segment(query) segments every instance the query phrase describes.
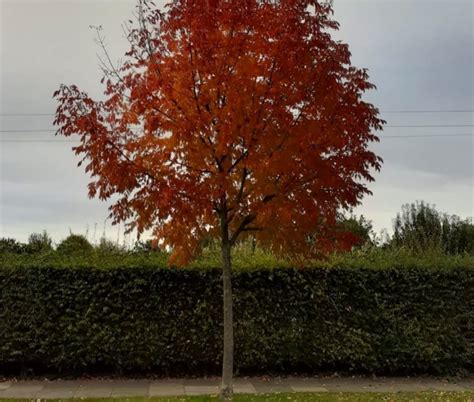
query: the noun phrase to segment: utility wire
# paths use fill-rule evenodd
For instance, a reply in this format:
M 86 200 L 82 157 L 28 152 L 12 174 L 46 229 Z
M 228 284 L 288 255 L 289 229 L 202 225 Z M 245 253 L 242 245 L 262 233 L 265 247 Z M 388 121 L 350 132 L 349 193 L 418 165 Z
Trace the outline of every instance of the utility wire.
M 80 142 L 76 140 L 77 141 L 71 140 L 49 140 L 45 139 L 47 140 L 0 140 L 0 143 L 74 143 L 79 144 Z
M 37 133 L 48 132 L 55 132 L 58 130 L 50 129 L 16 129 L 12 130 L 0 130 L 0 133 L 29 133 L 33 132 Z
M 394 114 L 407 114 L 428 113 L 474 113 L 474 109 L 466 109 L 464 110 L 460 109 L 455 110 L 383 110 L 379 113 Z M 54 116 L 54 113 L 0 113 L 0 116 Z
M 474 111 L 474 110 L 469 110 L 465 109 L 467 110 L 392 110 L 380 111 L 380 113 L 395 114 L 405 114 L 414 113 L 412 114 L 419 113 L 473 113 Z
M 445 137 L 443 138 L 452 137 L 463 137 L 474 136 L 474 133 L 467 133 L 463 134 L 459 133 L 453 134 L 437 134 L 403 135 L 381 135 L 379 139 L 392 138 L 422 138 Z M 78 144 L 81 142 L 77 140 L 56 140 L 52 139 L 36 140 L 18 140 L 14 139 L 12 140 L 0 140 L 0 143 L 73 143 Z
M 434 125 L 387 125 L 383 127 L 385 128 L 439 128 L 470 127 L 474 127 L 474 124 L 439 124 Z M 25 133 L 36 132 L 40 133 L 45 132 L 56 132 L 56 129 L 15 129 L 13 130 L 0 130 L 0 133 Z
M 474 125 L 472 124 L 438 124 L 434 125 L 385 125 L 384 128 L 428 128 L 445 127 L 443 128 L 452 127 L 474 127 Z
M 0 116 L 39 116 L 53 116 L 56 114 L 52 113 L 0 113 Z
M 470 136 L 474 136 L 474 133 L 470 133 L 462 134 L 454 133 L 456 134 L 435 134 L 405 135 L 380 135 L 379 137 L 380 139 L 389 138 L 413 138 L 432 137 L 453 137 Z

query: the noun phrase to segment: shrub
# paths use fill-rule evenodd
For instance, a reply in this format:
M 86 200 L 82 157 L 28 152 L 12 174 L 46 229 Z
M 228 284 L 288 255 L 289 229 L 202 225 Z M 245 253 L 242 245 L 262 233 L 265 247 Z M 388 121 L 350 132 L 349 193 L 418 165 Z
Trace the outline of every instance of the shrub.
M 470 268 L 391 268 L 379 269 L 338 267 L 301 269 L 255 269 L 235 274 L 235 364 L 239 372 L 272 372 L 335 370 L 392 374 L 425 373 L 445 374 L 474 369 L 474 324 L 472 306 L 474 302 L 474 270 Z M 42 267 L 2 265 L 0 278 L 0 371 L 12 374 L 28 369 L 39 372 L 72 373 L 95 372 L 154 372 L 164 374 L 214 374 L 219 371 L 221 355 L 222 314 L 220 269 L 180 269 L 145 267 L 102 269 L 70 266 L 66 269 L 43 263 Z
M 135 253 L 148 253 L 154 251 L 155 251 L 153 247 L 152 240 L 148 240 L 142 241 L 144 240 L 139 240 L 134 243 L 132 250 Z
M 71 234 L 68 237 L 61 241 L 57 247 L 57 252 L 61 254 L 70 255 L 91 253 L 93 251 L 93 247 L 87 239 L 83 235 Z
M 28 243 L 25 249 L 28 253 L 37 254 L 45 253 L 49 252 L 53 250 L 52 245 L 52 239 L 48 234 L 46 230 L 41 233 L 32 233 L 29 237 Z
M 102 237 L 99 242 L 99 243 L 95 248 L 98 253 L 105 255 L 110 255 L 124 253 L 125 249 L 122 247 L 116 242 L 109 240 L 104 237 Z
M 7 253 L 19 254 L 24 252 L 26 249 L 26 245 L 23 244 L 19 242 L 12 238 L 8 238 L 2 237 L 4 238 L 0 238 L 0 254 Z

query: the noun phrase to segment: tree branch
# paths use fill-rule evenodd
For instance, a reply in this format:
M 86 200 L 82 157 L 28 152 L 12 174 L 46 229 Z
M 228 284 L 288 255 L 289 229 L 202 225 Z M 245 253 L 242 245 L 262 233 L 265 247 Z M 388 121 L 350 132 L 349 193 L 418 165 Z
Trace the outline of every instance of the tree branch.
M 232 236 L 230 240 L 230 245 L 234 245 L 239 235 L 245 230 L 246 226 L 253 222 L 256 218 L 256 214 L 250 214 L 246 216 L 245 216 L 236 230 Z

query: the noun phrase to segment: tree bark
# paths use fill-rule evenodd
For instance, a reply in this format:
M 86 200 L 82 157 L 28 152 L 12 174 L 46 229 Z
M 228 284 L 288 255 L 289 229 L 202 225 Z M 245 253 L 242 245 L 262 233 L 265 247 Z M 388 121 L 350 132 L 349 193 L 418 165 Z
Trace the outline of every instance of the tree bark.
M 228 236 L 228 228 L 225 220 L 221 220 L 222 240 L 221 246 L 223 267 L 223 305 L 224 327 L 224 335 L 223 358 L 222 372 L 221 399 L 226 400 L 232 400 L 233 394 L 233 353 L 234 349 L 233 328 L 233 311 L 232 288 L 231 246 Z

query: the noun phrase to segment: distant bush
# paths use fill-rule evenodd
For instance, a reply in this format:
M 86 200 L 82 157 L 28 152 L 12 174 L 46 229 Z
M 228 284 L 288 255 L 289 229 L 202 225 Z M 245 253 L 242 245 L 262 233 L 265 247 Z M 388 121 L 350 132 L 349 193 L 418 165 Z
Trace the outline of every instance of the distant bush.
M 5 253 L 9 253 L 18 254 L 26 251 L 26 246 L 12 238 L 0 238 L 0 254 Z
M 96 251 L 102 254 L 115 254 L 125 252 L 126 250 L 121 246 L 117 243 L 112 241 L 105 238 L 101 238 L 98 245 L 95 248 Z
M 84 254 L 90 253 L 93 251 L 93 247 L 87 239 L 83 235 L 71 234 L 60 242 L 57 247 L 56 251 L 61 254 L 67 255 Z
M 361 268 L 349 267 L 285 269 L 249 269 L 234 274 L 235 365 L 238 372 L 315 372 L 323 370 L 391 374 L 450 374 L 474 369 L 474 293 L 474 269 L 465 267 L 449 268 Z M 13 375 L 23 370 L 39 373 L 127 372 L 134 373 L 154 372 L 167 375 L 216 374 L 220 368 L 222 336 L 221 281 L 219 269 L 181 269 L 145 267 L 97 269 L 70 265 L 66 269 L 53 267 L 42 259 L 43 267 L 0 265 L 0 372 Z
M 32 233 L 29 237 L 28 243 L 25 249 L 28 253 L 36 254 L 45 253 L 49 252 L 53 250 L 52 243 L 52 239 L 45 230 L 41 233 Z
M 154 251 L 152 244 L 152 241 L 150 240 L 142 241 L 144 240 L 140 240 L 136 241 L 133 247 L 132 251 L 136 253 L 145 253 Z

